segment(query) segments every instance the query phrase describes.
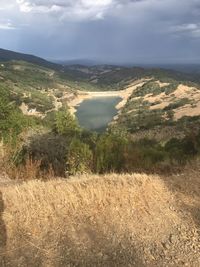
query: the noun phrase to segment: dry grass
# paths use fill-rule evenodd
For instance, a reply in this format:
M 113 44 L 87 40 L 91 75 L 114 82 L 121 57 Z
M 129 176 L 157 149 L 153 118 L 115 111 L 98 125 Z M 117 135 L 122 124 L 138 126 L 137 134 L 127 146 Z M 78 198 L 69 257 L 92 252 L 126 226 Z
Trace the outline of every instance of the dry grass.
M 10 168 L 7 167 L 6 169 L 6 173 L 7 173 L 9 177 L 11 177 L 15 180 L 30 180 L 37 179 L 40 175 L 40 171 L 41 161 L 34 161 L 30 158 L 28 158 L 25 163 L 24 165 L 17 166 L 14 164 L 10 164 Z
M 41 168 L 41 160 L 33 160 L 31 157 L 26 159 L 24 163 L 17 166 L 13 157 L 16 153 L 16 151 L 14 151 L 8 146 L 3 146 L 1 147 L 0 148 L 0 183 L 1 181 L 3 176 L 11 177 L 14 180 L 19 181 L 25 181 L 32 180 L 40 178 L 44 178 L 42 179 L 47 180 L 50 178 L 55 177 L 55 174 L 52 167 L 50 165 L 49 169 L 42 171 Z
M 189 104 L 185 104 L 182 106 L 174 109 L 175 114 L 174 115 L 175 120 L 177 120 L 185 116 L 196 116 L 200 115 L 200 92 L 197 88 L 193 87 L 185 86 L 187 85 L 180 84 L 175 91 L 171 93 L 167 96 L 165 92 L 160 93 L 159 95 L 153 96 L 151 95 L 153 94 L 147 94 L 144 98 L 144 100 L 150 102 L 150 103 L 154 103 L 158 102 L 158 104 L 150 106 L 150 109 L 153 110 L 159 109 L 163 109 L 169 105 L 170 103 L 174 103 L 178 100 L 186 98 L 192 102 Z
M 3 196 L 4 212 L 2 217 L 6 230 L 5 266 L 42 266 L 46 267 L 53 266 L 135 266 L 162 266 L 152 255 L 151 249 L 169 238 L 169 234 L 179 225 L 184 224 L 177 210 L 173 196 L 160 178 L 156 176 L 150 176 L 137 174 L 133 175 L 113 175 L 103 176 L 89 176 L 75 177 L 67 181 L 61 179 L 46 182 L 38 181 L 31 181 L 17 185 L 0 188 Z M 149 265 L 144 263 L 148 261 Z
M 176 200 L 177 205 L 179 203 L 182 208 L 186 213 L 188 218 L 191 217 L 192 221 L 196 221 L 195 222 L 200 229 L 200 159 L 198 158 L 187 164 L 184 168 L 181 173 L 175 175 L 165 176 L 164 175 L 163 179 L 170 190 L 173 194 Z

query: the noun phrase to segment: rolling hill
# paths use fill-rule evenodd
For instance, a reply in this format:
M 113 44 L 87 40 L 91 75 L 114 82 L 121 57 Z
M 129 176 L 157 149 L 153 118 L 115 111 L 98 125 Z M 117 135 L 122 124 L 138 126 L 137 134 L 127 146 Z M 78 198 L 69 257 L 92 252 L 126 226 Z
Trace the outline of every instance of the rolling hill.
M 27 62 L 43 67 L 58 71 L 63 79 L 67 80 L 73 83 L 73 86 L 76 87 L 82 88 L 82 90 L 110 90 L 119 90 L 134 80 L 139 79 L 146 77 L 167 78 L 173 79 L 177 81 L 184 81 L 199 82 L 200 80 L 198 73 L 191 73 L 173 70 L 163 68 L 159 68 L 129 67 L 110 65 L 98 65 L 86 66 L 78 64 L 68 65 L 64 65 L 51 62 L 35 56 L 15 52 L 3 49 L 0 49 L 0 62 L 17 61 L 23 61 Z
M 180 138 L 190 133 L 197 133 L 200 128 L 200 88 L 199 84 L 188 82 L 181 82 L 171 79 L 158 79 L 152 78 L 144 84 L 133 90 L 131 95 L 120 111 L 113 124 L 114 126 L 124 128 L 131 132 L 135 138 L 152 138 L 161 141 L 165 141 L 171 138 L 176 137 Z M 132 85 L 129 85 L 126 89 L 136 88 Z
M 60 70 L 62 67 L 61 65 L 50 62 L 44 59 L 33 55 L 25 54 L 8 50 L 7 50 L 0 48 L 0 62 L 12 61 L 13 60 L 19 61 L 23 61 L 38 65 L 44 67 L 51 68 L 56 70 Z
M 16 61 L 13 60 L 0 63 L 0 88 L 4 88 L 8 91 L 10 96 L 10 100 L 15 102 L 25 113 L 32 115 L 43 115 L 48 112 L 62 106 L 62 103 L 67 102 L 66 100 L 72 98 L 76 91 L 64 80 L 59 77 L 59 73 L 51 69 L 23 61 Z
M 126 67 L 107 65 L 89 66 L 75 65 L 63 66 L 58 64 L 52 63 L 38 57 L 0 49 L 0 88 L 6 88 L 10 95 L 10 102 L 14 101 L 21 110 L 24 115 L 34 115 L 38 117 L 43 118 L 52 112 L 56 111 L 75 100 L 81 91 L 112 91 L 128 89 L 131 93 L 129 98 L 124 100 L 124 105 L 120 107 L 119 113 L 113 124 L 117 127 L 124 128 L 134 135 L 145 137 L 149 136 L 161 140 L 160 135 L 167 139 L 176 135 L 182 137 L 191 130 L 195 131 L 199 129 L 200 119 L 199 105 L 200 101 L 199 90 L 199 78 L 197 74 L 185 73 L 171 70 L 155 68 Z M 142 87 L 136 88 L 131 86 L 141 79 L 146 80 Z

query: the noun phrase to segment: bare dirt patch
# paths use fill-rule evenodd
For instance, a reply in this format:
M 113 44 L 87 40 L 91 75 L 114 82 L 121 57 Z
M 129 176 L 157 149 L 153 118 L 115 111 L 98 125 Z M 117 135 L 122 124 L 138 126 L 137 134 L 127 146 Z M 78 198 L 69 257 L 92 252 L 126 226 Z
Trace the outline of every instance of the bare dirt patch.
M 39 112 L 35 109 L 29 109 L 28 105 L 23 102 L 19 108 L 20 108 L 24 115 L 30 116 L 34 116 L 42 118 L 45 116 L 43 113 Z
M 196 116 L 200 115 L 200 90 L 194 87 L 190 87 L 182 84 L 180 84 L 175 91 L 167 95 L 165 94 L 167 93 L 163 92 L 161 94 L 153 96 L 149 94 L 144 97 L 144 100 L 149 102 L 150 103 L 155 105 L 150 105 L 150 110 L 163 109 L 179 100 L 184 99 L 189 99 L 187 100 L 191 102 L 191 104 L 186 104 L 180 107 L 176 108 L 173 109 L 174 113 L 174 119 L 177 120 L 185 116 Z
M 174 115 L 176 120 L 177 120 L 185 116 L 191 116 L 189 117 L 195 116 L 199 116 L 200 114 L 200 99 L 199 101 L 195 106 L 191 105 L 186 105 L 183 107 L 176 109 L 175 113 Z
M 169 85 L 171 83 L 165 83 L 158 81 L 156 81 L 157 83 L 161 88 Z

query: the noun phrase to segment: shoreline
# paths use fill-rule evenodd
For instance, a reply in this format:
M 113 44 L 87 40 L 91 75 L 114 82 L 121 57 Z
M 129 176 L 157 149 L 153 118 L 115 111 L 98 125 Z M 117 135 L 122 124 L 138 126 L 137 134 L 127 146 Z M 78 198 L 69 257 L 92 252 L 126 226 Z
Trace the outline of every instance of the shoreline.
M 124 89 L 117 91 L 100 91 L 96 92 L 90 91 L 77 91 L 78 94 L 77 95 L 73 100 L 67 103 L 68 104 L 70 113 L 75 116 L 76 110 L 77 112 L 77 107 L 85 100 L 89 99 L 105 97 L 118 97 L 122 99 L 119 103 L 115 106 L 118 111 L 117 113 L 119 113 L 112 119 L 116 120 L 118 116 L 120 111 L 125 105 L 128 99 L 131 95 L 134 90 L 139 87 L 144 85 L 144 83 L 148 80 L 144 79 L 143 80 L 139 80 L 134 82 L 128 86 Z

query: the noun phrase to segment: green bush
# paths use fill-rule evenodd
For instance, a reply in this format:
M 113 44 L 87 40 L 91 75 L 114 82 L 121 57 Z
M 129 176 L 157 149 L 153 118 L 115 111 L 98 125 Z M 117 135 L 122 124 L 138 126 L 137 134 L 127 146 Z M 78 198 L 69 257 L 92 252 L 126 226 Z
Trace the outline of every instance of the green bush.
M 165 150 L 168 152 L 171 159 L 172 160 L 177 161 L 181 164 L 183 164 L 188 160 L 193 157 L 198 153 L 197 139 L 197 135 L 196 137 L 192 136 L 186 136 L 185 138 L 181 139 L 173 138 L 167 142 L 165 146 Z
M 166 107 L 165 106 L 164 110 L 167 111 L 171 110 L 176 109 L 190 103 L 190 100 L 188 98 L 184 98 L 182 99 L 181 99 L 175 102 L 170 104 Z
M 26 129 L 30 127 L 34 127 L 36 125 L 40 123 L 39 119 L 31 117 L 26 116 L 22 114 L 21 110 L 17 107 L 15 103 L 10 101 L 10 96 L 6 89 L 0 86 L 0 138 L 4 138 L 4 142 L 9 142 L 13 144 L 17 143 L 18 137 L 21 132 Z
M 73 117 L 67 109 L 63 109 L 63 110 L 57 112 L 55 118 L 55 131 L 59 134 L 64 135 L 68 135 L 72 136 L 76 134 L 79 134 L 80 130 L 80 128 L 77 121 L 75 117 Z
M 75 138 L 70 143 L 67 155 L 66 170 L 66 174 L 68 175 L 72 175 L 79 174 L 88 173 L 92 171 L 93 155 L 91 149 L 90 151 L 89 145 L 86 144 L 80 141 L 79 139 Z
M 124 154 L 127 143 L 127 139 L 125 137 L 115 134 L 111 133 L 107 133 L 100 136 L 97 142 L 95 152 L 95 171 L 99 173 L 112 172 L 117 171 L 115 172 L 119 172 L 123 170 L 124 166 Z

